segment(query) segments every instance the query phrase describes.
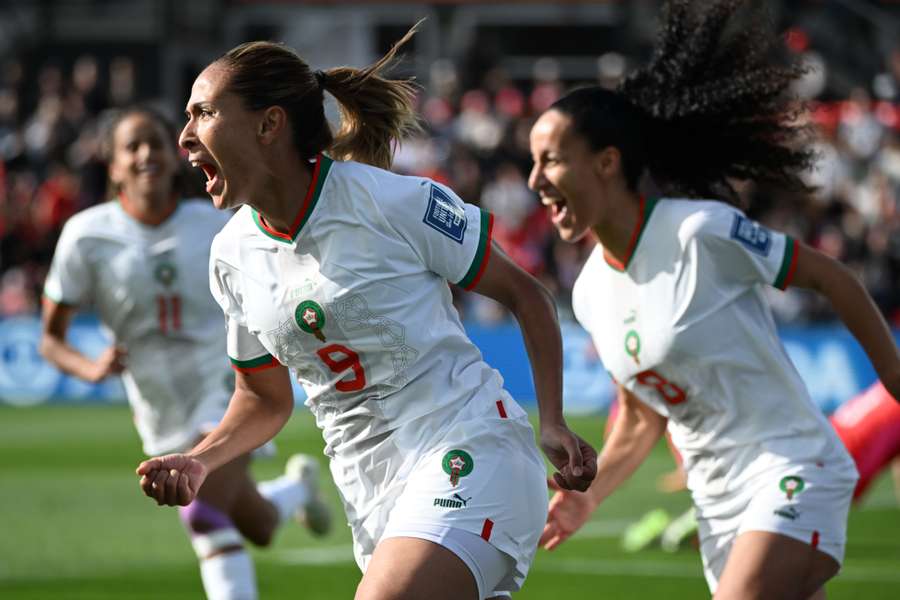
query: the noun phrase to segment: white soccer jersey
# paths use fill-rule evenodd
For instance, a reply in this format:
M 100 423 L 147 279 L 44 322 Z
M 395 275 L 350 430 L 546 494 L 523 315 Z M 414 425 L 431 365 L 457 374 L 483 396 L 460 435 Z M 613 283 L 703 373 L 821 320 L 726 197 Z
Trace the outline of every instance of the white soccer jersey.
M 701 513 L 717 499 L 740 489 L 742 484 L 770 468 L 794 462 L 826 463 L 838 472 L 853 474 L 854 466 L 827 421 L 814 404 L 780 342 L 770 310 L 762 294 L 762 284 L 784 289 L 790 282 L 797 255 L 797 243 L 789 236 L 764 228 L 734 208 L 720 202 L 666 199 L 641 201 L 641 218 L 624 265 L 607 256 L 599 244 L 587 261 L 572 291 L 575 316 L 592 336 L 603 363 L 613 378 L 666 418 L 673 442 L 682 454 L 690 488 Z
M 341 491 L 356 540 L 371 551 L 368 535 L 377 542 L 384 520 L 376 515 L 392 504 L 415 464 L 447 435 L 457 415 L 471 412 L 474 405 L 492 407 L 505 396 L 500 375 L 483 361 L 480 351 L 469 341 L 452 303 L 448 281 L 472 288 L 488 262 L 492 217 L 474 206 L 465 204 L 450 190 L 426 178 L 401 176 L 356 162 L 336 162 L 321 154 L 316 160 L 311 185 L 289 235 L 272 231 L 256 211 L 244 205 L 214 240 L 210 268 L 211 289 L 225 312 L 228 328 L 228 353 L 236 369 L 250 371 L 281 363 L 291 368 L 304 388 L 326 442 L 326 454 L 332 458 L 332 474 Z M 517 555 L 516 541 L 496 530 L 490 541 L 509 554 Z M 447 479 L 439 459 L 430 466 Z
M 148 455 L 182 449 L 194 441 L 203 425 L 221 418 L 234 387 L 228 362 L 223 356 L 226 334 L 221 322 L 221 314 L 207 287 L 210 242 L 230 216 L 199 200 L 182 201 L 172 215 L 158 227 L 147 226 L 131 218 L 115 200 L 83 210 L 65 223 L 44 288 L 47 297 L 62 304 L 94 308 L 104 329 L 128 351 L 127 368 L 122 377 L 134 413 L 136 426 Z

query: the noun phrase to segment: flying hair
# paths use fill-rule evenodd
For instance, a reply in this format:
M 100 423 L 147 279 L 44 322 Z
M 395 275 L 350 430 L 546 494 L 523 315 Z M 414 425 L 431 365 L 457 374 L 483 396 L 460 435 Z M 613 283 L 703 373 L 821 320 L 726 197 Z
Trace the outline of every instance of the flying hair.
M 320 152 L 327 152 L 335 159 L 357 161 L 389 169 L 395 147 L 404 137 L 421 129 L 414 107 L 417 88 L 410 79 L 390 79 L 384 74 L 396 62 L 398 51 L 416 33 L 420 20 L 377 62 L 362 69 L 345 66 L 315 71 L 289 47 L 283 44 L 266 41 L 247 42 L 234 48 L 215 61 L 229 71 L 228 90 L 242 98 L 248 110 L 260 110 L 273 106 L 282 106 L 289 116 L 295 146 L 303 158 L 311 158 Z M 325 90 L 336 99 L 341 117 L 341 124 L 337 134 L 333 133 L 325 116 L 324 99 Z
M 798 173 L 811 167 L 814 155 L 800 145 L 806 128 L 797 121 L 803 107 L 789 97 L 789 87 L 804 71 L 798 64 L 778 65 L 768 60 L 777 40 L 769 23 L 757 10 L 737 32 L 730 29 L 744 0 L 716 0 L 700 3 L 690 0 L 670 0 L 666 4 L 656 49 L 649 63 L 624 81 L 619 91 L 651 119 L 652 143 L 647 152 L 647 166 L 656 181 L 690 196 L 723 196 L 731 201 L 737 197 L 729 179 L 768 181 L 793 189 L 807 190 Z
M 596 150 L 613 144 L 621 149 L 627 184 L 634 190 L 641 174 L 647 170 L 666 195 L 718 198 L 737 204 L 737 195 L 730 181 L 739 180 L 767 181 L 792 189 L 808 191 L 799 173 L 812 167 L 815 154 L 802 145 L 808 129 L 798 118 L 806 107 L 789 95 L 790 84 L 805 71 L 797 64 L 778 64 L 769 59 L 778 39 L 761 11 L 749 10 L 746 21 L 738 16 L 744 0 L 668 0 L 664 7 L 659 34 L 652 57 L 647 64 L 630 75 L 615 91 L 588 88 L 574 91 L 553 106 L 573 116 L 576 128 Z

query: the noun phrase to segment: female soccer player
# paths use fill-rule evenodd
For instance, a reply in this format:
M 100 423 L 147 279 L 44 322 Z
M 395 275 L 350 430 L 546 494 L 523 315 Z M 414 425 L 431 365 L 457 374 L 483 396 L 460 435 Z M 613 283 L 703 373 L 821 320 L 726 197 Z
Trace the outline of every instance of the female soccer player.
M 359 599 L 428 598 L 433 600 L 490 597 L 519 588 L 528 570 L 547 513 L 544 467 L 525 411 L 502 389 L 502 380 L 467 337 L 452 305 L 448 281 L 497 299 L 518 318 L 530 354 L 540 409 L 542 446 L 560 471 L 554 475 L 564 488 L 585 490 L 593 477 L 597 454 L 568 429 L 561 412 L 561 344 L 553 300 L 547 292 L 491 243 L 491 216 L 461 201 L 450 189 L 424 178 L 399 176 L 388 172 L 393 142 L 415 126 L 410 82 L 385 79 L 381 74 L 412 30 L 383 59 L 364 69 L 344 67 L 315 72 L 289 48 L 265 41 L 240 45 L 210 64 L 194 82 L 180 142 L 208 178 L 207 190 L 221 210 L 243 205 L 213 242 L 210 285 L 226 316 L 229 356 L 238 371 L 235 394 L 220 426 L 190 452 L 147 460 L 138 467 L 144 492 L 164 505 L 189 502 L 210 472 L 275 435 L 291 412 L 289 367 L 296 372 L 324 434 L 332 472 L 343 499 L 363 577 L 356 593 Z M 343 115 L 340 132 L 333 136 L 322 108 L 325 90 L 337 100 Z
M 573 292 L 574 314 L 592 335 L 602 360 L 624 394 L 621 413 L 599 459 L 598 473 L 588 494 L 556 493 L 541 544 L 556 545 L 584 523 L 592 510 L 634 472 L 667 427 L 681 455 L 697 513 L 705 575 L 716 598 L 823 598 L 825 582 L 837 573 L 844 553 L 847 513 L 857 476 L 853 463 L 824 416 L 816 408 L 780 342 L 761 287 L 794 285 L 822 292 L 863 347 L 890 393 L 900 395 L 900 357 L 888 327 L 863 287 L 847 268 L 781 233 L 762 227 L 731 205 L 733 179 L 764 179 L 800 187 L 797 170 L 808 166 L 811 157 L 797 145 L 799 126 L 784 93 L 799 70 L 767 62 L 773 39 L 760 25 L 728 28 L 741 0 L 695 3 L 688 0 L 672 0 L 663 18 L 661 37 L 652 60 L 614 91 L 594 87 L 575 90 L 558 101 L 536 121 L 530 136 L 534 165 L 530 178 L 562 239 L 573 242 L 590 233 L 599 243 L 582 270 Z M 665 192 L 662 198 L 643 195 L 639 183 L 645 174 Z
M 146 454 L 180 451 L 191 447 L 223 417 L 231 393 L 231 369 L 222 356 L 226 342 L 219 311 L 205 284 L 211 240 L 228 219 L 205 201 L 180 199 L 178 185 L 180 163 L 174 129 L 158 112 L 145 106 L 121 110 L 111 121 L 105 141 L 109 178 L 118 198 L 81 212 L 65 223 L 45 286 L 41 354 L 62 370 L 92 383 L 120 372 Z M 297 454 L 288 461 L 288 474 L 256 486 L 248 473 L 249 455 L 244 451 L 211 476 L 192 503 L 179 510 L 199 559 L 203 585 L 210 600 L 242 600 L 257 597 L 253 564 L 243 545 L 244 538 L 260 546 L 268 545 L 278 524 L 301 509 L 312 531 L 324 534 L 329 522 L 327 508 L 317 496 L 317 466 L 313 458 Z M 66 342 L 66 332 L 77 307 L 91 305 L 115 342 L 93 361 Z

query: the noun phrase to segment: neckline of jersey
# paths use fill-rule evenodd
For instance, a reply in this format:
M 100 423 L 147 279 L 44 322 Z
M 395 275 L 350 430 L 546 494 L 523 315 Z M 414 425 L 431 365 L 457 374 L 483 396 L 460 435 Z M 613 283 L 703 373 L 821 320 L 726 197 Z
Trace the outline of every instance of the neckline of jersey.
M 129 213 L 125 208 L 122 203 L 124 192 L 119 192 L 114 198 L 115 204 L 124 216 L 140 228 L 153 231 L 158 230 L 164 227 L 168 224 L 176 221 L 176 216 L 181 210 L 184 200 L 177 197 L 177 194 L 172 194 L 175 201 L 175 207 L 169 215 L 162 221 L 155 225 L 146 223 L 138 219 Z
M 256 209 L 251 209 L 254 222 L 263 234 L 270 238 L 280 242 L 289 244 L 294 242 L 310 217 L 319 200 L 323 186 L 334 160 L 320 153 L 316 157 L 316 163 L 314 167 L 310 184 L 297 215 L 290 229 L 290 233 L 284 233 L 276 231 L 270 227 Z
M 639 210 L 639 216 L 638 221 L 632 233 L 626 253 L 623 261 L 620 261 L 608 253 L 606 249 L 603 250 L 603 257 L 606 263 L 612 268 L 617 271 L 622 272 L 626 271 L 634 255 L 640 240 L 648 222 L 651 214 L 659 199 L 655 198 L 646 199 L 643 195 L 640 197 Z

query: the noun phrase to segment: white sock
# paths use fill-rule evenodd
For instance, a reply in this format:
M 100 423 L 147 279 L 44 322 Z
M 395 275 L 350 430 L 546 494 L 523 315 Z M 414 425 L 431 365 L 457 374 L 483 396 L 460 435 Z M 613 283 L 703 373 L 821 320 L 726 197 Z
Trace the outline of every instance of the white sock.
M 237 551 L 223 553 L 212 557 L 200 560 L 200 571 L 204 589 L 208 600 L 257 600 L 258 596 L 256 584 L 254 565 L 248 553 L 244 549 Z
M 282 523 L 291 518 L 298 509 L 310 499 L 310 493 L 307 486 L 288 476 L 283 475 L 275 479 L 258 483 L 257 487 L 260 494 L 275 506 L 279 514 L 279 522 Z

